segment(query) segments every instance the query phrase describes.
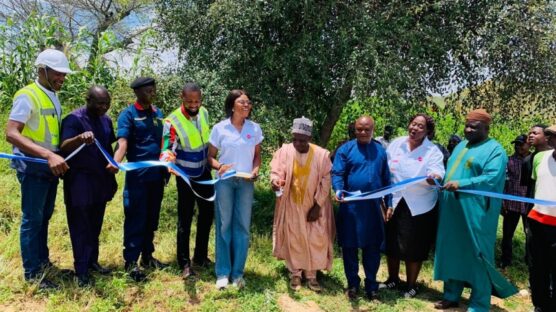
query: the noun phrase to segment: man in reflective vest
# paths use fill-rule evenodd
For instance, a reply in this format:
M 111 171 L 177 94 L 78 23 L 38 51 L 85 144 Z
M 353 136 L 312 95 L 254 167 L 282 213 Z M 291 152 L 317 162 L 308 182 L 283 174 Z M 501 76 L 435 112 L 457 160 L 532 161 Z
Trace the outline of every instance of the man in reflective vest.
M 10 113 L 6 129 L 6 137 L 8 142 L 12 144 L 14 154 L 43 158 L 48 161 L 48 165 L 17 160 L 12 161 L 12 167 L 16 169 L 21 188 L 22 216 L 20 231 L 20 241 L 24 272 L 24 276 L 27 281 L 38 281 L 38 288 L 45 289 L 58 287 L 54 283 L 43 277 L 44 269 L 54 266 L 49 259 L 49 251 L 47 245 L 48 225 L 54 209 L 58 180 L 69 168 L 64 159 L 58 155 L 61 114 L 61 106 L 56 94 L 61 88 L 64 82 L 66 74 L 71 73 L 68 60 L 62 51 L 47 49 L 38 55 L 34 65 L 38 67 L 38 80 L 21 89 L 14 95 L 13 106 Z
M 208 180 L 212 178 L 207 162 L 208 142 L 210 131 L 207 110 L 201 106 L 201 90 L 196 83 L 186 83 L 182 90 L 182 105 L 168 116 L 165 120 L 163 135 L 164 139 L 160 159 L 164 161 L 172 161 L 193 180 Z M 190 187 L 181 178 L 176 177 L 178 197 L 177 261 L 183 270 L 182 275 L 184 279 L 195 274 L 191 268 L 191 263 L 189 255 L 189 238 L 194 209 L 196 202 L 199 209 L 197 220 L 196 240 L 193 264 L 203 267 L 208 267 L 211 263 L 207 256 L 210 229 L 213 221 L 214 211 L 213 203 L 195 195 Z M 210 185 L 193 184 L 196 193 L 205 198 L 211 197 L 214 192 L 214 187 Z

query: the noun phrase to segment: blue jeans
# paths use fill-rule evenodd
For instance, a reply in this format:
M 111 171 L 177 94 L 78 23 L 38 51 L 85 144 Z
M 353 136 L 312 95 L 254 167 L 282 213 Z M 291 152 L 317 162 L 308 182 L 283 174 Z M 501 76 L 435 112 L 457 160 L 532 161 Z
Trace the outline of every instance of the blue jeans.
M 47 246 L 49 221 L 53 213 L 57 190 L 58 178 L 52 177 L 40 177 L 17 172 L 17 177 L 21 186 L 21 195 L 22 217 L 20 229 L 20 244 L 24 270 L 24 275 L 27 280 L 37 277 L 40 273 L 42 266 L 49 263 L 49 251 Z
M 252 181 L 234 177 L 229 179 L 218 182 L 215 186 L 216 195 L 215 216 L 216 240 L 216 260 L 215 268 L 217 278 L 227 277 L 233 280 L 243 276 L 249 245 L 251 216 L 254 190 L 254 185 Z

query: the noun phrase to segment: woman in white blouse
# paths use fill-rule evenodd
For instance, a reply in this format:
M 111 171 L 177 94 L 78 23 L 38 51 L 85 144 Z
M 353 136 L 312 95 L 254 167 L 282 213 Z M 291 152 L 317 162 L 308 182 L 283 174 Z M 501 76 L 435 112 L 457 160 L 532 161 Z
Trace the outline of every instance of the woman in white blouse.
M 209 141 L 208 161 L 212 168 L 217 170 L 220 177 L 229 170 L 234 170 L 242 176 L 219 181 L 215 186 L 216 196 L 215 202 L 216 254 L 215 268 L 217 280 L 215 285 L 219 289 L 225 289 L 231 280 L 234 286 L 242 289 L 245 285 L 243 274 L 249 246 L 251 214 L 254 190 L 254 180 L 257 178 L 261 161 L 261 144 L 263 136 L 260 126 L 248 119 L 252 108 L 252 103 L 247 93 L 242 90 L 231 90 L 225 101 L 225 109 L 227 118 L 216 124 L 212 129 Z
M 442 179 L 445 173 L 443 162 L 443 154 L 426 136 L 434 132 L 435 123 L 431 117 L 424 114 L 417 114 L 411 118 L 408 127 L 408 136 L 398 138 L 391 143 L 387 150 L 388 162 L 393 183 L 420 176 L 429 176 L 428 180 L 411 186 L 406 189 L 393 194 L 393 205 L 394 209 L 390 208 L 386 214 L 386 250 L 389 278 L 380 285 L 384 288 L 397 288 L 400 283 L 399 272 L 400 260 L 405 261 L 407 280 L 407 289 L 403 291 L 404 297 L 414 297 L 417 293 L 416 281 L 423 261 L 427 259 L 436 235 L 437 221 L 437 211 L 435 207 L 438 196 L 437 190 L 429 186 L 435 182 L 431 179 Z

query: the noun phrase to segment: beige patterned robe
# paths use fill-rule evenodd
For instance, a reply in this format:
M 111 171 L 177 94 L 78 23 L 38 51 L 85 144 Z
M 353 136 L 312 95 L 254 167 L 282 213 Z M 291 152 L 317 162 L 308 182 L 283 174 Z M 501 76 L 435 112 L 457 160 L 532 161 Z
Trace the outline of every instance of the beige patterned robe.
M 271 179 L 280 179 L 286 181 L 282 196 L 277 198 L 276 202 L 273 229 L 273 255 L 280 259 L 285 260 L 289 270 L 296 270 L 300 269 L 309 271 L 318 270 L 331 270 L 333 257 L 333 244 L 335 233 L 335 225 L 330 194 L 331 185 L 330 178 L 331 163 L 328 151 L 318 146 L 311 144 L 312 152 L 301 154 L 297 152 L 291 143 L 284 145 L 276 151 L 270 164 L 271 168 Z M 306 165 L 308 174 L 305 181 L 293 178 L 294 162 L 297 158 L 298 163 L 297 167 Z M 307 222 L 307 214 L 316 202 L 321 208 L 319 219 L 313 222 Z M 312 154 L 312 160 L 307 159 Z

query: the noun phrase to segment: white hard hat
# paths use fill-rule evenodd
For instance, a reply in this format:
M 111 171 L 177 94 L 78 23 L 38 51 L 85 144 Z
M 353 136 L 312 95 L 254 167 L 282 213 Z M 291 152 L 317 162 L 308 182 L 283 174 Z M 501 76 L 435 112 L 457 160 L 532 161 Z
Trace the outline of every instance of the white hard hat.
M 69 62 L 64 53 L 58 50 L 52 49 L 46 49 L 39 54 L 35 62 L 35 66 L 46 66 L 58 72 L 68 74 L 73 73 L 69 66 Z

